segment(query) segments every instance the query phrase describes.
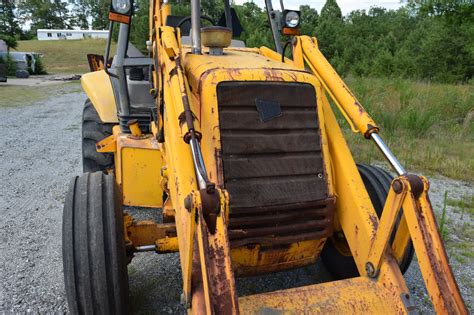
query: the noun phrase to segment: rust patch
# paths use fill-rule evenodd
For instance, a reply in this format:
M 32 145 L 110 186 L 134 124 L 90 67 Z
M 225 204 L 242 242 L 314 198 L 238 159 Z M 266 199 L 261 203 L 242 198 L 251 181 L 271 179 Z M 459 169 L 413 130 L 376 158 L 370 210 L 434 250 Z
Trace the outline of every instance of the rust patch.
M 220 203 L 219 193 L 215 192 L 210 194 L 206 189 L 201 189 L 200 193 L 202 205 L 202 210 L 204 219 L 212 235 L 216 232 L 216 226 L 217 216 L 220 211 L 221 206 Z
M 264 70 L 264 74 L 265 78 L 269 81 L 284 81 L 284 79 L 279 75 L 279 71 L 276 71 L 272 69 L 267 69 L 269 70 Z
M 237 298 L 235 294 L 235 285 L 232 273 L 226 273 L 227 265 L 230 264 L 230 258 L 228 250 L 228 241 L 225 235 L 225 225 L 224 227 L 224 231 L 220 230 L 215 236 L 208 233 L 205 220 L 202 215 L 200 216 L 202 241 L 204 253 L 201 253 L 204 257 L 207 274 L 207 278 L 213 311 L 217 314 L 225 314 L 232 313 L 234 306 L 237 307 Z
M 182 128 L 182 127 L 186 122 L 186 117 L 185 112 L 183 112 L 178 116 L 179 124 L 180 128 Z
M 354 105 L 358 108 L 359 114 L 362 115 L 366 112 L 365 111 L 361 104 L 357 101 L 355 101 Z
M 375 214 L 370 214 L 369 217 L 369 219 L 372 225 L 371 239 L 374 240 L 377 232 L 379 222 Z
M 446 310 L 450 313 L 457 313 L 458 308 L 454 296 L 455 290 L 459 295 L 459 289 L 455 280 L 450 266 L 443 263 L 444 262 L 440 259 L 442 254 L 447 257 L 446 252 L 441 240 L 440 234 L 436 227 L 429 227 L 427 216 L 431 217 L 435 223 L 434 214 L 428 199 L 427 202 L 426 208 L 423 208 L 418 200 L 416 201 L 415 216 L 416 216 L 419 230 L 424 246 L 425 253 L 417 253 L 417 256 L 422 259 L 427 259 L 431 270 L 425 271 L 426 275 L 424 274 L 425 283 L 429 280 L 430 276 L 435 278 L 435 283 L 430 284 L 430 286 L 427 285 L 428 292 L 433 302 L 440 299 Z M 432 288 L 434 284 L 439 291 L 438 296 L 435 297 L 436 290 Z M 441 305 L 435 305 L 436 310 L 440 310 Z M 439 247 L 435 245 L 436 240 L 438 241 Z M 426 254 L 426 257 L 419 257 L 424 255 L 422 254 Z M 449 287 L 454 284 L 454 288 Z M 441 252 L 436 251 L 439 248 Z
M 227 69 L 228 72 L 226 73 L 230 76 L 232 80 L 239 80 L 235 78 L 237 77 L 240 77 L 241 75 L 240 69 Z
M 211 75 L 214 77 L 215 77 L 215 71 L 220 69 L 221 68 L 217 67 L 208 70 L 201 74 L 201 75 L 198 81 L 198 90 L 200 95 L 202 95 L 202 84 L 205 80 L 206 82 L 207 77 Z
M 410 184 L 411 188 L 411 190 L 415 198 L 418 199 L 423 191 L 424 187 L 424 184 L 422 180 L 419 176 L 412 174 L 408 174 L 404 177 L 406 177 Z
M 215 151 L 216 168 L 217 174 L 217 183 L 218 187 L 223 188 L 224 184 L 224 178 L 222 160 L 222 154 L 221 150 L 217 149 Z
M 287 74 L 291 77 L 294 82 L 297 82 L 298 81 L 296 73 L 292 72 L 288 72 Z

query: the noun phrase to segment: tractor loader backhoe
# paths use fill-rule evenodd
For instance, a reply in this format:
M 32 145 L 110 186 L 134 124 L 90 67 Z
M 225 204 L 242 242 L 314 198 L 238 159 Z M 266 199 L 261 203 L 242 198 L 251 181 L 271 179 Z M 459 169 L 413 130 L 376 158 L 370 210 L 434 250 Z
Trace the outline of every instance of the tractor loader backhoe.
M 299 12 L 290 10 L 276 11 L 268 0 L 266 6 L 275 42 L 275 50 L 266 47 L 250 48 L 232 37 L 239 32 L 238 18 L 227 0 L 221 25 L 202 27 L 201 22 L 210 18 L 201 15 L 199 0 L 191 0 L 191 15 L 187 17 L 173 16 L 168 0 L 149 0 L 150 26 L 147 57 L 135 51 L 128 42 L 133 12 L 133 0 L 112 0 L 109 16 L 111 32 L 119 24 L 116 55 L 111 57 L 110 40 L 103 61 L 91 55 L 91 72 L 82 77 L 82 85 L 88 97 L 83 114 L 83 175 L 72 180 L 65 204 L 63 227 L 63 253 L 65 284 L 70 312 L 84 314 L 122 314 L 128 311 L 128 286 L 127 265 L 138 252 L 179 253 L 182 276 L 182 304 L 192 314 L 314 313 L 333 314 L 411 314 L 417 312 L 403 277 L 415 253 L 434 309 L 440 314 L 468 314 L 447 259 L 428 196 L 429 184 L 425 177 L 407 173 L 382 140 L 379 128 L 319 50 L 316 38 L 298 35 Z M 306 266 L 315 263 L 320 256 L 335 281 L 249 296 L 239 296 L 234 277 L 258 275 Z M 380 168 L 355 163 L 330 103 L 330 98 L 354 131 L 375 143 L 397 174 L 395 178 Z M 153 207 L 162 215 L 162 223 L 149 220 L 135 220 L 123 207 Z M 286 58 L 279 34 L 288 36 L 293 58 Z

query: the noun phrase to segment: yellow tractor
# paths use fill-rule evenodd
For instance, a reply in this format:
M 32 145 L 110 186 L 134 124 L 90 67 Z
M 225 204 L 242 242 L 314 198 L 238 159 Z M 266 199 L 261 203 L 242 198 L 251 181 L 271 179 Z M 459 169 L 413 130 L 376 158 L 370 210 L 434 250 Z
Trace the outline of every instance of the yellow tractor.
M 200 0 L 191 0 L 191 16 L 172 16 L 168 0 L 149 0 L 150 25 L 147 57 L 128 44 L 133 10 L 133 0 L 112 0 L 109 15 L 111 33 L 119 25 L 117 49 L 111 61 L 110 38 L 103 59 L 91 56 L 93 71 L 82 76 L 82 85 L 88 97 L 83 114 L 83 176 L 73 178 L 65 203 L 63 226 L 63 253 L 65 284 L 70 312 L 84 314 L 127 314 L 128 281 L 127 266 L 137 252 L 151 251 L 157 253 L 179 252 L 182 275 L 182 304 L 192 314 L 314 313 L 333 314 L 373 313 L 415 313 L 416 309 L 403 277 L 415 253 L 434 308 L 438 313 L 468 314 L 449 264 L 428 197 L 429 183 L 425 177 L 407 173 L 382 140 L 378 127 L 318 49 L 317 39 L 298 35 L 300 12 L 290 10 L 276 11 L 268 0 L 266 6 L 275 44 L 275 50 L 266 47 L 248 48 L 241 41 L 232 39 L 239 31 L 238 18 L 228 0 L 224 0 L 224 13 L 219 26 L 200 12 Z M 249 296 L 238 296 L 234 277 L 260 275 L 314 264 L 319 256 L 336 281 Z M 380 168 L 355 163 L 336 118 L 330 98 L 354 131 L 374 142 L 397 174 L 395 178 Z M 123 206 L 154 208 L 162 217 L 161 222 L 137 220 L 123 210 Z M 280 35 L 289 36 L 288 44 L 282 47 Z M 214 25 L 202 28 L 202 20 L 210 20 Z M 292 59 L 285 57 L 285 49 L 292 49 Z

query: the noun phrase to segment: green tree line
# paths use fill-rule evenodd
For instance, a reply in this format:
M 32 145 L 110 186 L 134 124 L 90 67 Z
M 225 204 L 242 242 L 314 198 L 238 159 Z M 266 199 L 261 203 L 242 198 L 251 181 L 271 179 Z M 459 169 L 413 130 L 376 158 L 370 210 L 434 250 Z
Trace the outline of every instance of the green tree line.
M 398 10 L 388 10 L 377 6 L 367 10 L 355 10 L 343 17 L 336 0 L 328 0 L 320 12 L 307 5 L 301 5 L 301 33 L 317 37 L 320 49 L 340 74 L 347 75 L 383 77 L 400 77 L 454 83 L 471 81 L 474 70 L 474 4 L 472 0 L 406 0 Z M 16 6 L 13 1 L 3 0 L 0 10 L 0 37 L 6 40 L 9 46 L 14 47 L 16 39 L 31 38 L 38 28 L 72 29 L 78 27 L 83 28 L 104 29 L 108 27 L 107 14 L 110 0 L 23 0 Z M 266 12 L 253 2 L 247 2 L 242 5 L 233 5 L 238 15 L 244 30 L 240 37 L 250 47 L 268 46 L 273 47 L 272 37 Z M 136 0 L 131 36 L 132 41 L 142 48 L 148 36 L 148 0 Z M 217 21 L 223 13 L 223 4 L 221 0 L 202 0 L 202 12 Z M 174 0 L 173 15 L 189 15 L 189 4 L 181 0 Z M 27 23 L 31 26 L 29 32 L 21 26 Z

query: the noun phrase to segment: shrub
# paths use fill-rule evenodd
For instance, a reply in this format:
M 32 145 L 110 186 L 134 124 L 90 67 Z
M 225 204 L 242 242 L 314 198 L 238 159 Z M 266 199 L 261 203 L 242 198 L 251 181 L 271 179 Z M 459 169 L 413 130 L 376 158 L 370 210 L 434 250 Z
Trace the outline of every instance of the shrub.
M 15 76 L 16 74 L 17 66 L 13 59 L 12 58 L 10 54 L 7 54 L 7 56 L 5 62 L 7 71 L 7 75 L 10 76 Z
M 43 74 L 47 74 L 47 72 L 45 68 L 41 57 L 40 56 L 36 56 L 38 57 L 35 57 L 35 70 L 33 74 L 39 75 Z

